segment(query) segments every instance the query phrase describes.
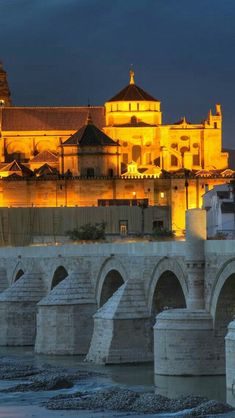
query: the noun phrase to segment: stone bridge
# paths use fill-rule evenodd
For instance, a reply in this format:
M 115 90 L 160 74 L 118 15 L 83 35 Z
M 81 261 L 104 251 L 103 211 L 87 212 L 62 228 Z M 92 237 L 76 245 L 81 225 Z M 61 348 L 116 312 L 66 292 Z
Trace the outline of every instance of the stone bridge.
M 155 361 L 155 373 L 161 375 L 208 375 L 225 373 L 225 338 L 229 322 L 229 332 L 226 338 L 227 366 L 227 381 L 231 388 L 234 384 L 235 357 L 234 339 L 235 327 L 232 321 L 235 310 L 235 241 L 230 240 L 206 241 L 206 221 L 205 210 L 194 209 L 187 211 L 187 223 L 186 241 L 145 242 L 102 244 L 87 244 L 55 246 L 8 247 L 0 249 L 0 346 L 18 346 L 35 345 L 35 352 L 49 354 L 86 354 L 86 360 L 101 363 L 118 363 Z

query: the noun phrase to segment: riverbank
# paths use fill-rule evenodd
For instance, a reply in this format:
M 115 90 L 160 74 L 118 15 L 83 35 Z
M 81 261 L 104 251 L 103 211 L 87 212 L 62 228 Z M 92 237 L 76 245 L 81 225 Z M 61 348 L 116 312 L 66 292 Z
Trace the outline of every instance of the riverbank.
M 207 416 L 213 414 L 228 412 L 234 417 L 235 412 L 220 399 L 216 401 L 208 401 L 206 394 L 202 396 L 190 395 L 177 397 L 177 399 L 173 399 L 156 392 L 153 382 L 153 377 L 149 379 L 148 373 L 154 374 L 151 365 L 139 366 L 114 366 L 108 367 L 96 366 L 82 363 L 80 359 L 72 357 L 63 358 L 59 357 L 53 357 L 37 356 L 32 352 L 25 353 L 23 350 L 11 349 L 5 351 L 1 349 L 0 368 L 0 418 L 54 418 L 79 416 L 79 418 L 113 418 L 118 417 L 122 418 L 131 417 L 139 418 L 183 416 Z M 11 351 L 15 355 L 9 355 Z

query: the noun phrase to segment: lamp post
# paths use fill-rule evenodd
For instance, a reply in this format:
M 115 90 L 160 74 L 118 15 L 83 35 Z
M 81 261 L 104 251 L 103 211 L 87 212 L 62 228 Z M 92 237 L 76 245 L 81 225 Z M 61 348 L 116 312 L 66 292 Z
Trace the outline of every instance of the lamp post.
M 185 186 L 186 202 L 186 209 L 187 211 L 189 207 L 188 202 L 189 204 L 188 199 L 188 194 L 189 180 L 188 182 L 190 170 L 186 169 L 184 169 L 185 179 Z
M 144 200 L 142 200 L 141 202 L 140 200 L 139 206 L 141 209 L 141 235 L 143 238 L 144 234 L 144 230 L 145 226 L 144 221 L 144 210 L 148 207 L 148 203 Z

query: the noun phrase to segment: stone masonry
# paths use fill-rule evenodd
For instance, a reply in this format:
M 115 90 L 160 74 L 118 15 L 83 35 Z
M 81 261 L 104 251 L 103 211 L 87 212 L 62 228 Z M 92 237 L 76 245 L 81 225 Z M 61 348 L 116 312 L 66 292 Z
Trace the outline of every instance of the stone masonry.
M 102 363 L 122 363 L 155 360 L 155 373 L 165 375 L 173 374 L 178 375 L 223 374 L 225 370 L 225 346 L 224 341 L 228 325 L 232 320 L 235 313 L 235 272 L 234 241 L 206 241 L 205 236 L 205 212 L 198 209 L 188 210 L 186 241 L 144 242 L 133 243 L 91 244 L 52 246 L 9 247 L 0 249 L 1 294 L 0 299 L 0 345 L 34 345 L 37 352 L 48 354 L 85 354 L 87 361 Z M 226 340 L 227 348 L 227 374 L 230 387 L 234 385 L 233 371 L 234 333 L 232 323 Z

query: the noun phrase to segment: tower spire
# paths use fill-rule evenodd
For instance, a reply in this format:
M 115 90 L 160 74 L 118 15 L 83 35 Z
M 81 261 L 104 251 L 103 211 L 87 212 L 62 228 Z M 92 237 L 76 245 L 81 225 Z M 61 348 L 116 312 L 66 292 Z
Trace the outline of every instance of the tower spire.
M 133 66 L 132 64 L 129 72 L 130 76 L 130 83 L 128 84 L 135 84 L 134 75 L 135 77 L 134 68 L 133 70 Z
M 86 122 L 86 125 L 93 124 L 93 120 L 92 120 L 90 108 L 90 104 L 88 104 L 88 110 Z
M 0 62 L 0 106 L 11 106 L 11 103 L 10 92 L 7 80 L 7 75 L 3 68 L 3 65 L 1 61 Z

